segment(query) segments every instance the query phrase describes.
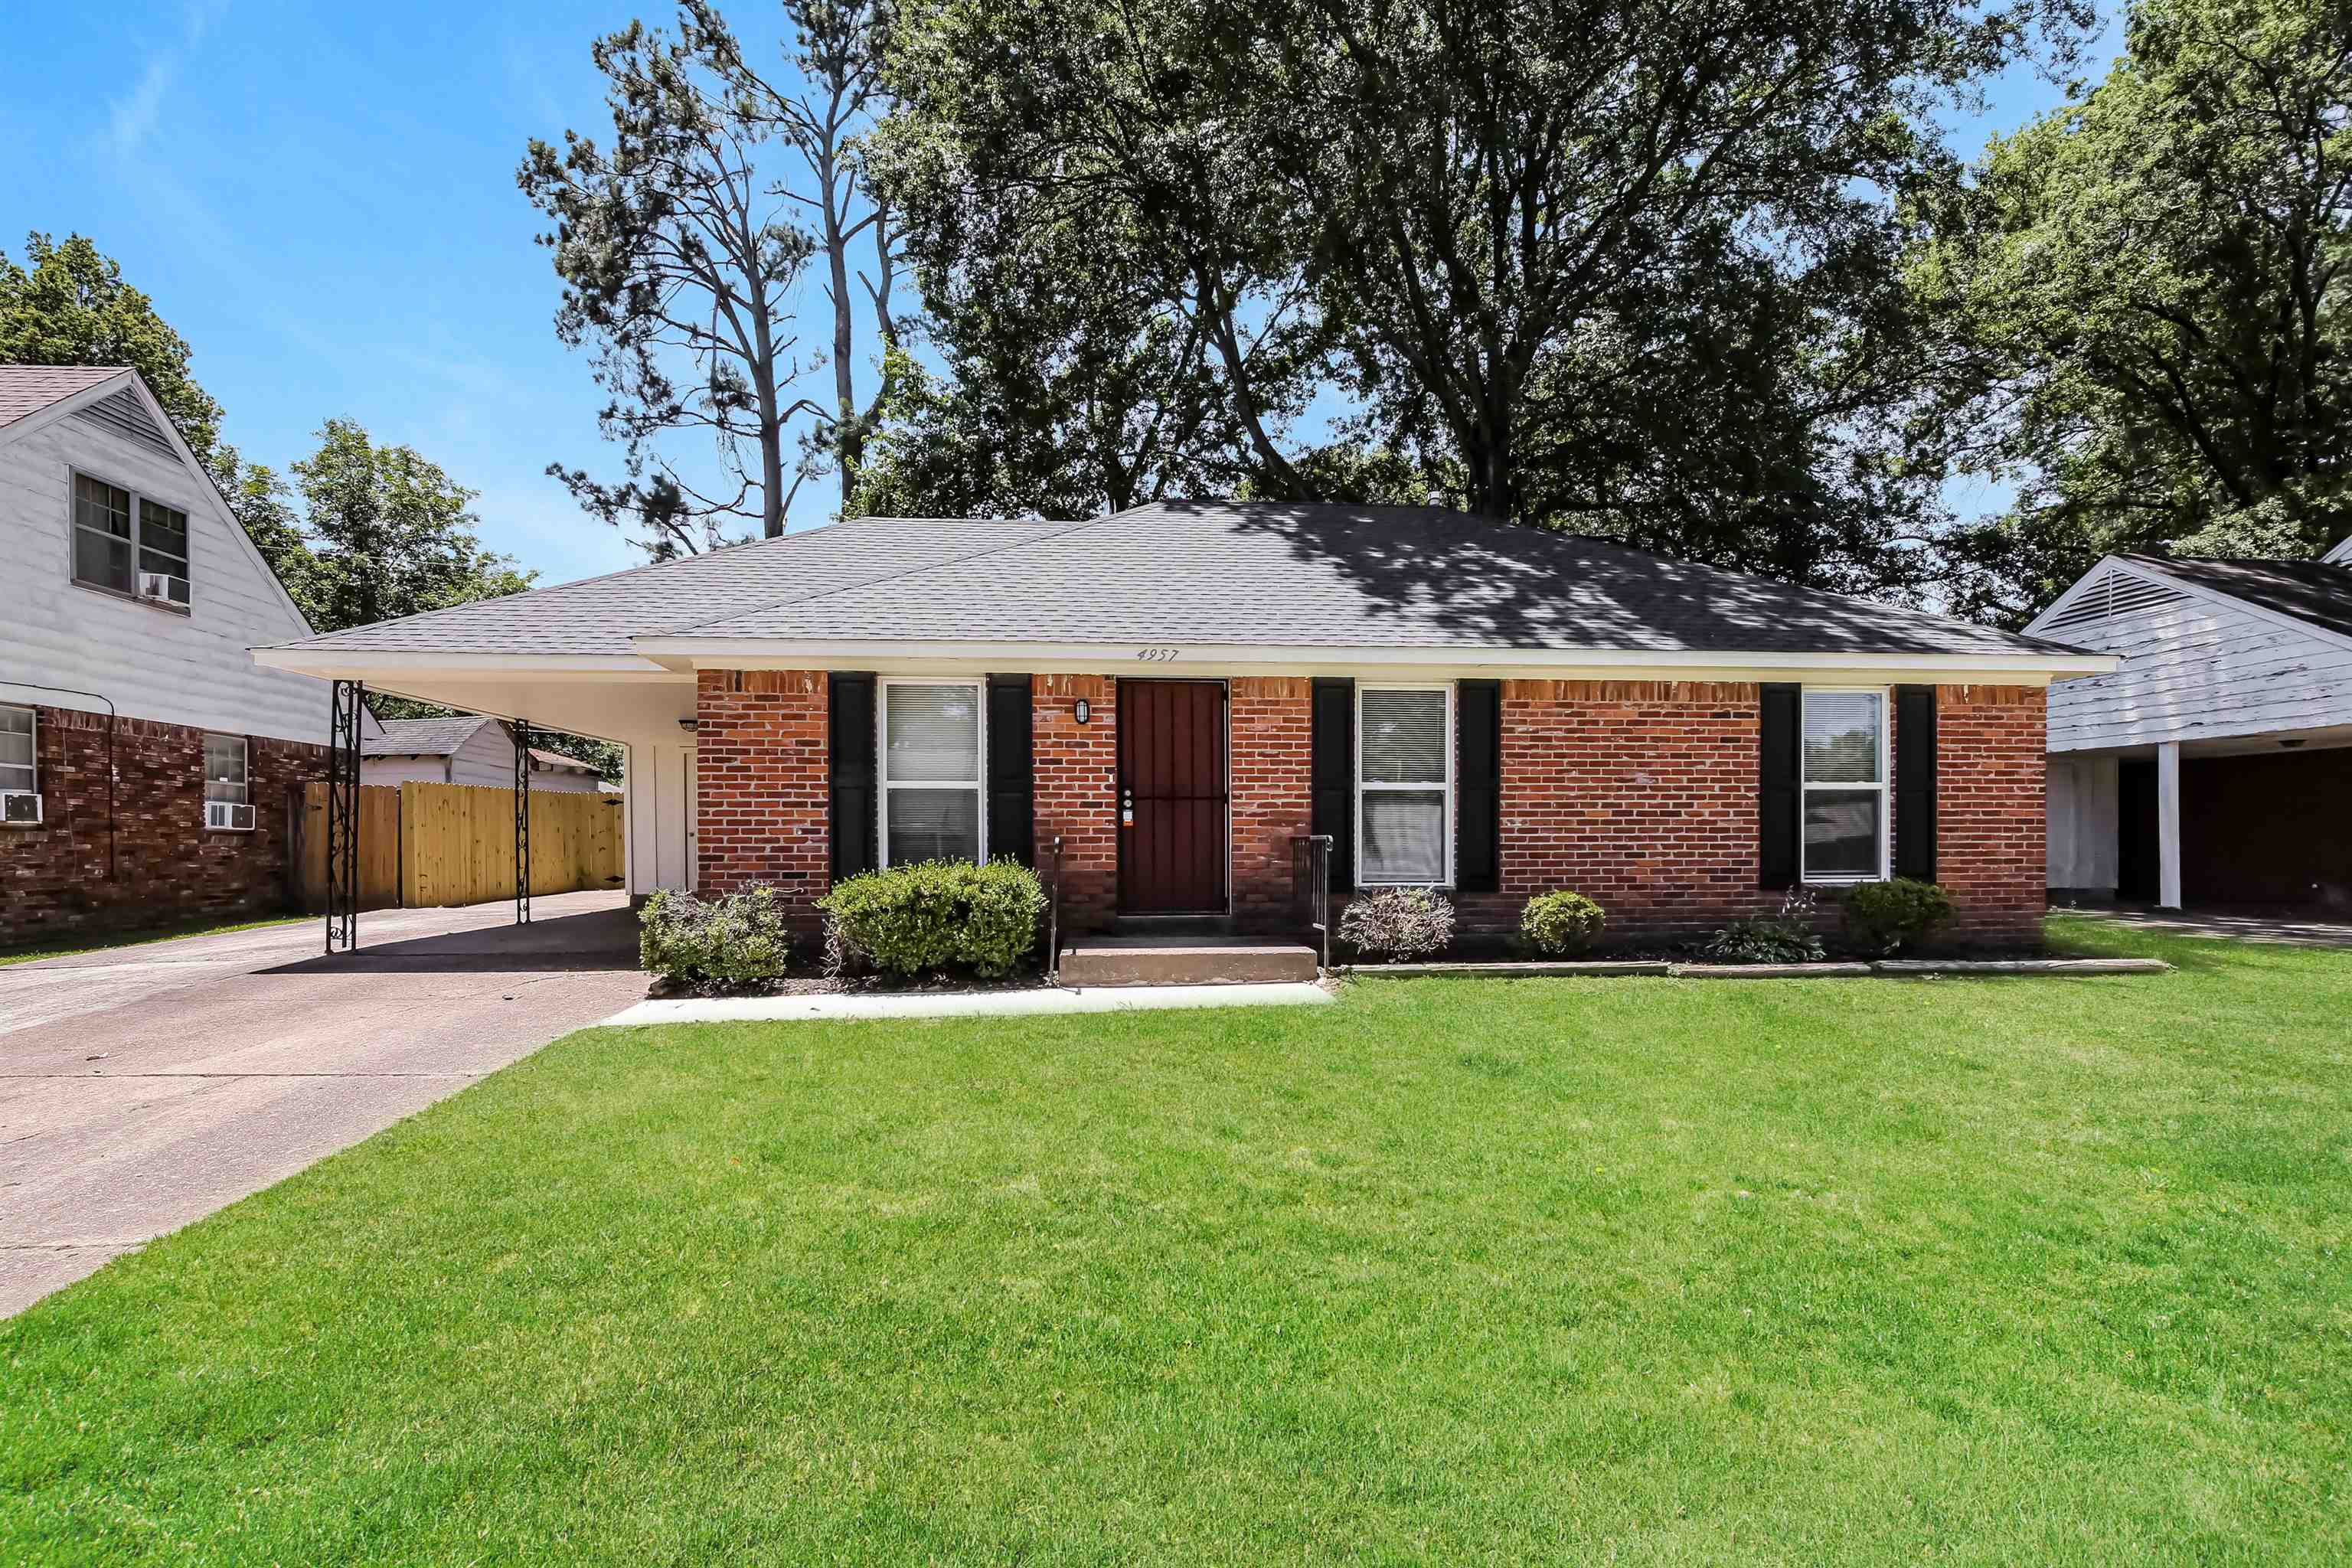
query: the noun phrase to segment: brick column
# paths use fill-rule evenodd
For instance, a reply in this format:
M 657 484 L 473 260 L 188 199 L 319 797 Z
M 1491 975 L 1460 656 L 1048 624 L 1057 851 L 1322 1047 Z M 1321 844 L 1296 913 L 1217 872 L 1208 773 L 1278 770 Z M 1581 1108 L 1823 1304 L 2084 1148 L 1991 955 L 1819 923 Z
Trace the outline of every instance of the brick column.
M 1039 674 L 1033 681 L 1033 750 L 1035 863 L 1042 877 L 1052 877 L 1054 837 L 1062 837 L 1062 921 L 1065 931 L 1100 930 L 1116 919 L 1118 894 L 1117 753 L 1116 680 L 1105 676 Z M 1081 697 L 1090 704 L 1089 723 L 1076 723 L 1074 706 Z
M 779 887 L 803 925 L 817 923 L 813 903 L 830 885 L 827 677 L 821 671 L 702 670 L 698 677 L 697 779 L 698 890 L 719 895 L 762 882 Z
M 2046 900 L 2046 689 L 2039 687 L 1944 685 L 1937 688 L 1937 880 L 1950 894 L 1958 914 L 1948 940 L 1965 944 L 2032 947 L 2041 944 Z
M 1229 683 L 1231 872 L 1234 915 L 1244 929 L 1287 928 L 1296 919 L 1292 900 L 1293 837 L 1308 832 L 1311 820 L 1311 685 L 1306 678 L 1236 678 Z

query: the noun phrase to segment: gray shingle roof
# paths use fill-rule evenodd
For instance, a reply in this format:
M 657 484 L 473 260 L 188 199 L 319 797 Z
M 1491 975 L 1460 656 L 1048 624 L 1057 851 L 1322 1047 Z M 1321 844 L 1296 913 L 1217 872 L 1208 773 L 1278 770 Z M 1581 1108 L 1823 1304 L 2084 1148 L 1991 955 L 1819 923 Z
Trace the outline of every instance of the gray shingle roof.
M 787 600 L 903 575 L 924 565 L 1024 541 L 1074 524 L 873 518 L 864 519 L 527 593 L 320 636 L 299 647 L 389 651 L 628 655 L 631 637 L 677 631 Z
M 2352 567 L 2317 560 L 2167 558 L 2133 554 L 2122 558 L 2175 579 L 2199 584 L 2344 635 L 2352 635 Z
M 23 365 L 0 365 L 0 428 L 124 373 L 124 367 Z
M 382 733 L 364 736 L 362 745 L 362 756 L 451 755 L 464 746 L 484 725 L 496 721 L 482 715 L 461 715 L 453 717 L 382 721 Z
M 1964 622 L 1681 562 L 1602 541 L 1509 526 L 1442 509 L 1265 503 L 1160 503 L 1078 523 L 864 519 L 681 561 L 311 639 L 310 648 L 625 654 L 633 636 L 688 636 L 725 639 L 1216 644 L 1381 648 L 1805 653 L 2007 654 L 2073 650 Z

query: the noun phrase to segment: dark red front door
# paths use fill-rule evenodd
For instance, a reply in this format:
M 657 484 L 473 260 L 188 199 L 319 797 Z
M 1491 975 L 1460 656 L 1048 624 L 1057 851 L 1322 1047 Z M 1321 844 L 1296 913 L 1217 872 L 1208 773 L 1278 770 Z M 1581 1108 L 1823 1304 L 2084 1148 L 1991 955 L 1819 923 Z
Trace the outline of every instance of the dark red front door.
M 1124 679 L 1119 686 L 1117 719 L 1119 753 L 1121 909 L 1130 914 L 1223 914 L 1226 910 L 1226 771 L 1225 691 L 1222 682 Z

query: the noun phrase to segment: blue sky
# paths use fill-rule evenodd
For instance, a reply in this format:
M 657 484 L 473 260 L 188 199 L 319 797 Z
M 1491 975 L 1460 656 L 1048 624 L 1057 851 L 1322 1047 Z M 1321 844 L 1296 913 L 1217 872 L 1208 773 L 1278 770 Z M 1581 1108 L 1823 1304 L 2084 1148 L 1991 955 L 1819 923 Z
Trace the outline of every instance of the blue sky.
M 605 124 L 590 40 L 636 16 L 667 21 L 667 9 L 615 0 L 323 6 L 277 0 L 187 0 L 184 4 L 38 6 L 10 26 L 12 48 L 0 60 L 0 142 L 43 155 L 16 158 L 0 184 L 0 247 L 17 257 L 27 229 L 89 234 L 193 345 L 195 375 L 228 412 L 224 435 L 249 459 L 284 468 L 328 416 L 353 416 L 382 441 L 411 443 L 475 490 L 485 542 L 556 583 L 639 561 L 620 532 L 585 516 L 542 470 L 551 459 L 614 474 L 619 462 L 595 434 L 596 393 L 583 357 L 562 347 L 550 326 L 559 288 L 513 174 L 527 139 Z M 2059 88 L 2021 70 L 1993 86 L 1990 112 L 1953 128 L 1965 151 L 2060 101 Z M 753 55 L 773 63 L 784 29 L 774 4 L 737 4 L 728 13 Z M 813 480 L 793 509 L 796 525 L 822 521 L 836 492 Z M 2112 26 L 2084 62 L 2084 75 L 2102 75 L 2116 37 Z

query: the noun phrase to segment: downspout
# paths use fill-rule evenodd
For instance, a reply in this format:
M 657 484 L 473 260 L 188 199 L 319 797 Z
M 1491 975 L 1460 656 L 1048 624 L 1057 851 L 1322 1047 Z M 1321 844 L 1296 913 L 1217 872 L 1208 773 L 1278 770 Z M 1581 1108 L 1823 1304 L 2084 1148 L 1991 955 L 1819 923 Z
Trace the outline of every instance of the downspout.
M 74 689 L 62 689 L 26 682 L 6 681 L 0 683 L 21 689 L 78 697 L 103 703 L 107 712 L 107 757 L 109 863 L 107 879 L 110 883 L 117 881 L 115 742 L 117 711 L 111 700 L 100 694 Z

